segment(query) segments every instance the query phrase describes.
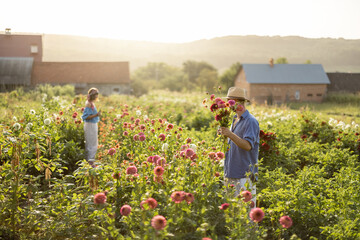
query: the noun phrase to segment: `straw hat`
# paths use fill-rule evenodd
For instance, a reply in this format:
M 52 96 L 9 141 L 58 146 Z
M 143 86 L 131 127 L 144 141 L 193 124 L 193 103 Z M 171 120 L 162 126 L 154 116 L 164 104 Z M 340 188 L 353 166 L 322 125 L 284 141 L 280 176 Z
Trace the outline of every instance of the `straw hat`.
M 235 99 L 244 100 L 250 102 L 250 101 L 247 96 L 246 91 L 246 89 L 235 87 L 230 87 L 228 91 L 228 93 L 226 97 L 228 99 Z

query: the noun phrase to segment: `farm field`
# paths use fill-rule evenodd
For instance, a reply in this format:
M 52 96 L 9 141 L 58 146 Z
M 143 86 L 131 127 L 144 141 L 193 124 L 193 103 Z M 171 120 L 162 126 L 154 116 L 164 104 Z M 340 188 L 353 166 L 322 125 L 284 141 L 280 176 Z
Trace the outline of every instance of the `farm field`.
M 81 116 L 86 96 L 74 96 L 65 93 L 56 97 L 49 93 L 15 91 L 0 94 L 0 239 L 214 239 L 360 239 L 360 137 L 359 116 L 353 106 L 343 107 L 332 104 L 322 109 L 307 105 L 273 106 L 249 105 L 248 110 L 259 120 L 261 132 L 259 171 L 259 180 L 257 184 L 257 206 L 265 215 L 257 222 L 250 217 L 250 203 L 243 198 L 233 197 L 233 189 L 224 187 L 222 142 L 216 134 L 216 122 L 210 110 L 204 107 L 203 100 L 211 96 L 199 93 L 176 93 L 156 90 L 138 98 L 131 96 L 101 96 L 96 105 L 103 112 L 99 126 L 99 146 L 95 168 L 91 166 L 84 160 L 84 134 Z M 291 227 L 279 221 L 284 215 L 291 218 Z M 351 115 L 327 114 L 342 111 Z M 225 96 L 214 92 L 216 97 Z

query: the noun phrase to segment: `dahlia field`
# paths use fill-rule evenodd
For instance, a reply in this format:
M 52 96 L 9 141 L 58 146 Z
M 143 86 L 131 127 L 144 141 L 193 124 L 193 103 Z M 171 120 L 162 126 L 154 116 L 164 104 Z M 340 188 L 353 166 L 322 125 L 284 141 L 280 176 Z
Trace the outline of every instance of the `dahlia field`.
M 311 111 L 294 111 L 283 107 L 248 105 L 248 110 L 259 120 L 261 132 L 259 170 L 256 207 L 253 205 L 251 193 L 245 190 L 235 197 L 233 187 L 224 185 L 223 167 L 224 155 L 223 140 L 217 134 L 217 122 L 209 108 L 205 107 L 210 98 L 210 94 L 190 94 L 159 91 L 137 98 L 130 96 L 118 96 L 100 97 L 96 105 L 103 112 L 99 126 L 99 146 L 95 165 L 89 165 L 84 158 L 84 132 L 81 118 L 86 96 L 56 97 L 39 96 L 36 100 L 8 93 L 0 94 L 0 114 L 0 239 L 334 239 L 360 239 L 360 145 L 359 126 L 356 122 L 345 123 Z

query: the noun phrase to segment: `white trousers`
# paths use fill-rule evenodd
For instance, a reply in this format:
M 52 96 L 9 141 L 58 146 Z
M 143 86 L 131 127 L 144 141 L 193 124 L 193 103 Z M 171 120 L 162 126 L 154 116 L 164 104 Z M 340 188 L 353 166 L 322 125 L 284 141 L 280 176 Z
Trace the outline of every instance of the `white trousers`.
M 247 190 L 251 192 L 252 196 L 253 196 L 251 200 L 254 202 L 254 206 L 256 207 L 256 184 L 253 184 L 251 180 L 248 178 L 226 178 L 226 179 L 225 183 L 227 187 L 231 184 L 233 184 L 235 188 L 235 197 L 237 197 L 240 193 L 242 191 Z
M 95 156 L 98 148 L 98 125 L 99 124 L 95 123 L 84 122 L 84 128 L 85 140 L 85 144 L 86 160 L 90 160 L 93 161 L 95 160 Z

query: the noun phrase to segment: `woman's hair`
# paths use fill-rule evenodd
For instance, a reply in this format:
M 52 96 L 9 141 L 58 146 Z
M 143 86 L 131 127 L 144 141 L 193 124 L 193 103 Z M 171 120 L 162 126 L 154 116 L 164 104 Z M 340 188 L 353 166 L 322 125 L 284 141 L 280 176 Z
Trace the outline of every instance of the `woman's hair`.
M 88 100 L 91 101 L 95 100 L 96 99 L 99 92 L 100 91 L 96 88 L 90 88 L 88 91 Z

